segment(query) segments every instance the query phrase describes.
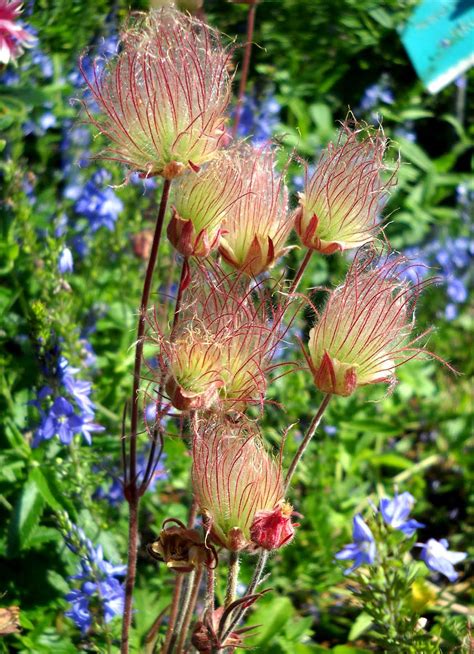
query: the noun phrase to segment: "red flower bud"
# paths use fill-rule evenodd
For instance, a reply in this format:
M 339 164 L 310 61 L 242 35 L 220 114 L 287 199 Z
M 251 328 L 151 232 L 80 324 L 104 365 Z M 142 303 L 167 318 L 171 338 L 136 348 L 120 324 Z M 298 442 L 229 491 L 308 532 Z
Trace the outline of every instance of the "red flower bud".
M 289 543 L 294 538 L 295 527 L 300 525 L 291 523 L 291 518 L 293 514 L 293 507 L 285 501 L 275 507 L 273 510 L 264 510 L 256 513 L 250 529 L 250 536 L 253 543 L 259 547 L 268 550 L 272 550 L 277 549 Z

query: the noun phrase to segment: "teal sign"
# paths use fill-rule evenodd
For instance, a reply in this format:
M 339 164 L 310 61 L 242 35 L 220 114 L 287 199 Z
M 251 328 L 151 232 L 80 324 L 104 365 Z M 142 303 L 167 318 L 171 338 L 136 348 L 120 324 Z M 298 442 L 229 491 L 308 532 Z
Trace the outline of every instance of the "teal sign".
M 474 64 L 474 0 L 421 0 L 402 31 L 402 41 L 417 73 L 429 92 L 435 94 L 463 73 Z

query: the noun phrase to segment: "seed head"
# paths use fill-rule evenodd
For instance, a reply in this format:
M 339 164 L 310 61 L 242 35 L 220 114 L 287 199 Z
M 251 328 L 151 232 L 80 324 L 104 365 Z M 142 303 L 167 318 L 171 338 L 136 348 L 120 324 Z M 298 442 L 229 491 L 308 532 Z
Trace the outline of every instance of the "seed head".
M 91 78 L 81 69 L 101 113 L 97 118 L 86 108 L 90 119 L 113 144 L 104 154 L 104 158 L 119 161 L 146 176 L 159 174 L 168 179 L 176 177 L 189 167 L 196 169 L 214 156 L 221 145 L 224 135 L 224 112 L 229 101 L 230 79 L 227 69 L 229 54 L 221 45 L 218 34 L 202 22 L 171 7 L 165 7 L 139 16 L 122 35 L 122 51 L 105 66 L 97 61 Z
M 383 382 L 394 385 L 396 381 L 395 370 L 399 366 L 424 351 L 414 345 L 421 337 L 410 337 L 414 324 L 414 311 L 417 298 L 422 289 L 430 280 L 412 286 L 400 276 L 412 266 L 403 256 L 383 255 L 372 250 L 366 255 L 359 252 L 344 283 L 329 294 L 326 305 L 310 333 L 308 362 L 316 385 L 321 391 L 346 396 L 351 395 L 358 386 Z
M 209 526 L 210 534 L 216 542 L 230 550 L 238 551 L 252 546 L 250 530 L 257 512 L 270 511 L 283 502 L 283 488 L 281 468 L 266 452 L 256 428 L 246 420 L 237 424 L 226 420 L 211 419 L 199 425 L 193 444 L 193 459 L 192 478 L 194 492 L 200 508 Z
M 226 275 L 216 264 L 205 268 L 196 267 L 191 277 L 193 281 L 183 294 L 182 306 L 177 327 L 171 338 L 163 335 L 156 320 L 151 340 L 159 346 L 161 371 L 165 371 L 167 393 L 173 405 L 180 410 L 203 410 L 210 409 L 224 413 L 244 412 L 249 405 L 262 405 L 265 397 L 268 376 L 275 366 L 271 362 L 275 350 L 285 331 L 282 321 L 282 310 L 260 284 L 249 290 L 248 276 Z
M 217 247 L 221 231 L 221 225 L 227 213 L 242 197 L 242 183 L 241 172 L 235 162 L 234 150 L 223 151 L 212 161 L 196 174 L 192 172 L 183 175 L 175 189 L 175 199 L 172 218 L 168 226 L 168 237 L 177 250 L 186 257 L 192 256 L 207 257 L 212 249 Z
M 346 121 L 341 129 L 336 143 L 330 143 L 320 157 L 314 173 L 310 178 L 306 172 L 304 193 L 300 194 L 300 207 L 296 213 L 296 230 L 303 244 L 307 247 L 327 254 L 358 247 L 373 240 L 380 227 L 377 222 L 388 188 L 395 183 L 393 173 L 387 182 L 382 181 L 381 173 L 386 169 L 383 159 L 388 142 L 381 127 L 374 131 L 355 122 Z
M 288 213 L 288 192 L 284 182 L 284 176 L 275 170 L 275 153 L 270 146 L 256 148 L 249 145 L 243 145 L 238 160 L 244 182 L 243 189 L 244 197 L 230 209 L 223 226 L 223 234 L 220 241 L 219 250 L 224 259 L 232 266 L 250 276 L 255 276 L 272 267 L 289 249 L 285 244 L 293 226 L 294 220 Z

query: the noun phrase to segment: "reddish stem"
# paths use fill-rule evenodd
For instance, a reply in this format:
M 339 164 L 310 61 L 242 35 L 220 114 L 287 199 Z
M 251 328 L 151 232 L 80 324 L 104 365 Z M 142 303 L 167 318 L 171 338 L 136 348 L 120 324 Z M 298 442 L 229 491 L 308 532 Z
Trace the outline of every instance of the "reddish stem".
M 252 47 L 252 43 L 255 24 L 256 2 L 255 2 L 250 6 L 247 18 L 247 38 L 242 65 L 242 72 L 239 87 L 238 99 L 235 110 L 235 117 L 232 132 L 232 136 L 235 137 L 239 126 L 242 110 L 243 102 L 247 81 L 250 64 Z
M 170 180 L 164 180 L 160 204 L 156 222 L 152 246 L 146 271 L 140 306 L 140 311 L 137 329 L 137 339 L 135 352 L 134 375 L 131 408 L 130 437 L 129 463 L 127 484 L 124 489 L 124 493 L 129 505 L 129 527 L 128 562 L 122 630 L 121 647 L 121 654 L 129 654 L 129 634 L 132 617 L 132 604 L 136 575 L 138 536 L 138 511 L 140 498 L 137 485 L 137 440 L 139 405 L 139 391 L 146 319 L 151 288 L 164 221 L 171 183 Z
M 171 334 L 173 337 L 178 321 L 181 307 L 183 292 L 185 290 L 185 286 L 189 283 L 189 262 L 188 258 L 184 258 L 182 263 L 181 272 L 178 289 L 178 294 L 177 294 L 172 327 Z
M 313 253 L 313 249 L 308 249 L 304 258 L 301 263 L 299 268 L 292 282 L 291 286 L 289 290 L 290 297 L 297 289 L 302 277 L 305 270 L 311 258 Z

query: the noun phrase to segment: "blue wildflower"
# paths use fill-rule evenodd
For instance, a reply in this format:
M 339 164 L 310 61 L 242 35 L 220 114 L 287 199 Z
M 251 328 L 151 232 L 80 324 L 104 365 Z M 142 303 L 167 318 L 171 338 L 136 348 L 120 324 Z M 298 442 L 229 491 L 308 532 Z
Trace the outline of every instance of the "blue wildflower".
M 73 272 L 73 258 L 71 250 L 67 246 L 62 251 L 59 257 L 58 266 L 58 271 L 62 274 Z
M 94 494 L 94 498 L 107 501 L 112 506 L 118 506 L 124 499 L 123 486 L 118 469 L 114 469 L 110 471 L 111 480 L 106 487 L 99 487 Z M 147 490 L 153 492 L 156 488 L 158 482 L 167 478 L 167 472 L 163 464 L 166 455 L 162 453 L 157 469 L 152 474 Z M 137 459 L 137 483 L 140 484 L 147 467 L 148 459 L 148 449 L 138 454 Z
M 254 144 L 259 144 L 267 142 L 272 136 L 279 122 L 279 118 L 281 107 L 271 91 L 259 102 L 254 96 L 247 95 L 244 99 L 244 103 L 241 110 L 238 132 L 238 136 L 245 136 L 250 135 Z
M 466 558 L 467 553 L 463 552 L 449 551 L 448 549 L 449 545 L 447 539 L 436 540 L 432 538 L 425 544 L 418 545 L 422 548 L 421 558 L 430 570 L 441 573 L 449 579 L 453 583 L 458 577 L 458 575 L 453 566 Z
M 91 627 L 95 615 L 99 614 L 107 624 L 114 616 L 123 614 L 124 590 L 122 583 L 116 578 L 126 575 L 126 565 L 115 565 L 108 561 L 104 557 L 102 546 L 94 547 L 91 541 L 87 538 L 83 530 L 67 521 L 68 530 L 65 534 L 65 543 L 71 551 L 80 557 L 78 574 L 71 576 L 70 580 L 81 581 L 80 587 L 72 590 L 65 598 L 71 603 L 71 608 L 64 614 L 72 619 L 84 635 Z
M 75 435 L 81 431 L 83 422 L 81 418 L 75 414 L 73 406 L 63 397 L 61 396 L 55 399 L 48 413 L 43 415 L 43 419 L 36 431 L 33 443 L 34 448 L 41 442 L 45 440 L 49 440 L 57 435 L 63 444 L 69 444 Z
M 38 121 L 38 124 L 43 133 L 52 127 L 56 126 L 57 122 L 56 116 L 50 111 L 48 111 L 41 116 Z
M 102 227 L 112 231 L 120 213 L 123 209 L 123 204 L 110 187 L 100 188 L 109 178 L 107 171 L 103 170 L 99 170 L 90 181 L 87 182 L 82 191 L 74 206 L 76 213 L 85 217 L 88 219 L 90 228 L 93 233 Z
M 385 498 L 380 500 L 380 511 L 384 520 L 387 525 L 404 533 L 407 537 L 411 537 L 417 529 L 426 526 L 414 519 L 407 519 L 415 502 L 414 497 L 408 492 L 404 492 L 396 496 L 392 499 Z
M 361 100 L 360 107 L 363 111 L 367 111 L 382 103 L 385 104 L 393 104 L 395 100 L 393 93 L 386 82 L 386 78 L 383 76 L 381 81 L 367 87 Z
M 376 556 L 376 544 L 372 532 L 362 518 L 358 513 L 353 519 L 353 531 L 352 533 L 354 542 L 347 545 L 334 556 L 339 560 L 354 560 L 353 565 L 345 570 L 344 574 L 348 574 L 362 565 L 367 564 L 373 564 Z

